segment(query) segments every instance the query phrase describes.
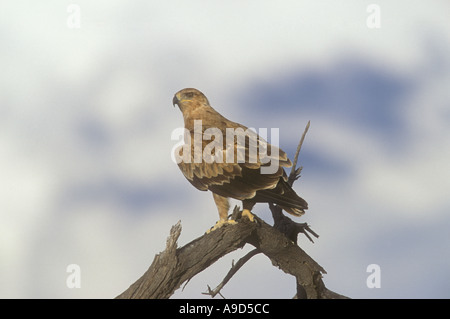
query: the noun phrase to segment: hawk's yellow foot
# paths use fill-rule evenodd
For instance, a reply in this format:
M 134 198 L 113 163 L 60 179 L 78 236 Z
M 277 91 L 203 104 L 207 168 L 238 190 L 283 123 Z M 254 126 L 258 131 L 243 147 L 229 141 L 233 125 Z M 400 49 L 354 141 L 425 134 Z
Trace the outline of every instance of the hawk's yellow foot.
M 206 231 L 207 234 L 225 225 L 233 225 L 238 223 L 234 220 L 230 219 L 231 220 L 226 220 L 220 219 L 220 220 L 216 222 L 215 226 Z
M 243 209 L 242 213 L 242 217 L 246 216 L 251 222 L 254 222 L 254 215 L 250 212 L 251 211 L 247 209 Z

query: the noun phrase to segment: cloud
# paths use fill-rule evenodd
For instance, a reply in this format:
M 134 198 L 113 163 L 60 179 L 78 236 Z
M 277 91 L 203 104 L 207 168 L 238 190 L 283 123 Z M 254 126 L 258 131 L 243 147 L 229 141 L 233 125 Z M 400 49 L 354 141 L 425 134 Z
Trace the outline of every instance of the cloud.
M 171 225 L 182 219 L 181 245 L 197 237 L 218 219 L 211 196 L 189 186 L 170 159 L 172 129 L 182 125 L 181 114 L 170 105 L 173 93 L 184 87 L 197 87 L 206 93 L 218 110 L 228 117 L 253 127 L 280 127 L 280 145 L 292 155 L 308 118 L 313 122 L 301 155 L 303 177 L 295 187 L 312 206 L 305 218 L 321 236 L 317 243 L 304 248 L 329 272 L 325 279 L 332 289 L 353 296 L 447 296 L 449 287 L 432 281 L 425 290 L 407 286 L 413 277 L 425 284 L 427 278 L 416 276 L 431 268 L 444 279 L 448 264 L 443 258 L 435 263 L 413 262 L 416 255 L 431 260 L 442 250 L 429 250 L 444 241 L 447 210 L 449 114 L 448 79 L 448 25 L 442 3 L 381 2 L 382 28 L 376 31 L 365 28 L 366 6 L 356 1 L 343 8 L 328 2 L 289 2 L 282 5 L 256 2 L 218 4 L 176 1 L 161 5 L 142 1 L 131 7 L 125 3 L 81 2 L 81 29 L 66 28 L 67 4 L 7 4 L 2 12 L 0 39 L 9 49 L 2 53 L 0 116 L 1 221 L 1 297 L 112 297 L 123 291 L 146 270 L 154 255 L 162 250 Z M 239 282 L 228 287 L 226 296 L 291 297 L 291 278 L 281 275 L 262 257 L 241 270 Z M 232 259 L 245 252 L 237 252 L 212 271 L 189 284 L 177 297 L 199 297 L 207 284 L 214 285 L 228 270 Z M 384 287 L 396 287 L 369 293 L 365 284 L 367 263 L 380 262 Z M 70 291 L 65 284 L 68 263 L 79 263 L 82 271 L 82 289 Z M 276 288 L 250 292 L 242 290 L 242 282 L 251 287 L 259 274 Z M 415 237 L 425 219 L 428 234 L 422 242 Z M 413 246 L 401 238 L 410 238 Z

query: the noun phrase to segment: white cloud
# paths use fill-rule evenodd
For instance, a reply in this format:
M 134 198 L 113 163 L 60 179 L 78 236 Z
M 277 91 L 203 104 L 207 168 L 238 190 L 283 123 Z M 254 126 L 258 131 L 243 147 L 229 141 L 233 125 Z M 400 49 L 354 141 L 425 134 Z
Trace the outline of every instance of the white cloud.
M 82 27 L 76 31 L 66 27 L 66 3 L 31 4 L 18 1 L 5 4 L 1 14 L 2 43 L 9 49 L 2 53 L 0 124 L 0 191 L 4 196 L 0 199 L 2 252 L 0 296 L 5 297 L 110 297 L 120 292 L 145 271 L 154 255 L 162 249 L 171 225 L 181 218 L 184 228 L 180 242 L 185 243 L 198 236 L 218 218 L 211 196 L 191 188 L 170 160 L 170 131 L 182 123 L 181 114 L 171 106 L 172 94 L 184 86 L 198 87 L 237 119 L 245 110 L 225 108 L 227 101 L 232 101 L 235 90 L 257 79 L 273 79 L 295 67 L 315 64 L 326 69 L 336 56 L 354 49 L 401 73 L 429 56 L 418 48 L 425 29 L 438 32 L 439 39 L 447 39 L 450 32 L 445 14 L 446 2 L 427 3 L 406 1 L 381 1 L 382 27 L 379 31 L 365 28 L 366 4 L 357 1 L 341 6 L 332 1 L 300 2 L 230 2 L 219 4 L 180 1 L 161 3 L 142 1 L 131 7 L 125 2 L 80 2 Z M 403 152 L 392 154 L 376 136 L 331 122 L 327 117 L 318 117 L 307 140 L 308 148 L 322 155 L 350 165 L 353 173 L 346 182 L 305 175 L 301 188 L 315 212 L 305 217 L 321 227 L 324 235 L 308 250 L 330 260 L 338 258 L 333 242 L 352 243 L 352 235 L 332 228 L 343 219 L 354 220 L 350 227 L 361 237 L 375 232 L 368 221 L 347 209 L 349 202 L 356 210 L 378 201 L 386 206 L 386 212 L 398 212 L 395 216 L 382 215 L 374 221 L 377 226 L 392 219 L 395 226 L 408 216 L 422 217 L 425 209 L 429 218 L 442 218 L 447 206 L 448 170 L 448 69 L 434 82 L 423 82 L 413 101 L 406 101 L 405 123 L 410 139 Z M 98 191 L 109 179 L 158 186 L 162 192 L 180 191 L 171 203 L 156 202 L 146 215 L 137 217 L 108 198 L 92 196 L 92 201 L 84 200 L 64 206 L 71 189 L 79 185 L 89 185 Z M 70 292 L 65 285 L 65 265 L 74 262 L 83 266 L 82 290 Z M 185 293 L 177 292 L 178 297 L 198 297 L 196 285 L 189 289 Z M 349 252 L 347 258 L 361 264 L 367 256 Z M 89 133 L 108 140 L 97 145 Z M 218 272 L 225 274 L 230 265 L 225 261 Z M 294 129 L 298 124 L 297 119 L 284 119 Z M 332 277 L 335 269 L 329 261 L 325 267 Z M 234 287 L 226 296 L 243 296 Z M 241 277 L 255 272 L 250 264 Z M 283 278 L 282 286 L 288 286 L 291 280 Z M 86 133 L 86 122 L 95 129 Z M 267 274 L 269 283 L 279 279 Z M 199 287 L 210 283 L 208 275 Z M 270 265 L 261 267 L 272 274 Z

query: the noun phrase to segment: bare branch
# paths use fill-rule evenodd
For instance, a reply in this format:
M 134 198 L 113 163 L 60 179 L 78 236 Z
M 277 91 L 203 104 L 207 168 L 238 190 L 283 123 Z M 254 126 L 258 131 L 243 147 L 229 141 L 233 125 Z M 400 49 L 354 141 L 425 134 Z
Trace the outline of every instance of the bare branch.
M 246 219 L 240 219 L 237 224 L 225 226 L 202 236 L 179 248 L 176 248 L 176 239 L 182 226 L 171 228 L 176 230 L 169 237 L 166 250 L 156 256 L 152 264 L 142 277 L 116 298 L 169 298 L 183 283 L 208 267 L 220 258 L 230 252 L 242 247 L 247 243 L 251 244 L 270 259 L 274 265 L 295 277 L 297 281 L 305 290 L 307 298 L 318 298 L 339 297 L 340 295 L 330 292 L 322 282 L 322 274 L 326 273 L 324 269 L 311 258 L 305 252 L 282 233 L 255 216 L 256 222 L 251 222 Z M 236 270 L 244 264 L 254 253 L 250 254 L 234 266 Z
M 310 121 L 308 121 L 304 131 L 297 147 L 296 153 L 294 159 L 291 171 L 289 175 L 288 182 L 291 186 L 293 185 L 294 181 L 298 179 L 300 175 L 302 167 L 297 168 L 298 157 L 306 135 L 309 129 L 310 125 Z
M 173 227 L 170 235 L 167 242 L 166 250 L 156 256 L 148 270 L 133 284 L 116 298 L 133 298 L 140 299 L 144 298 L 157 299 L 162 299 L 169 298 L 183 283 L 208 267 L 223 256 L 235 250 L 244 246 L 256 226 L 256 223 L 252 223 L 245 219 L 235 225 L 227 225 L 223 227 L 195 239 L 181 248 L 176 248 L 176 241 L 181 231 L 181 224 L 179 223 Z
M 255 255 L 260 253 L 259 249 L 254 249 L 248 253 L 243 257 L 235 264 L 233 263 L 232 267 L 223 280 L 214 290 L 211 290 L 209 286 L 208 287 L 208 292 L 203 293 L 201 293 L 205 295 L 209 295 L 213 298 L 218 294 L 219 294 L 224 298 L 220 293 L 221 290 L 237 271 L 249 260 Z

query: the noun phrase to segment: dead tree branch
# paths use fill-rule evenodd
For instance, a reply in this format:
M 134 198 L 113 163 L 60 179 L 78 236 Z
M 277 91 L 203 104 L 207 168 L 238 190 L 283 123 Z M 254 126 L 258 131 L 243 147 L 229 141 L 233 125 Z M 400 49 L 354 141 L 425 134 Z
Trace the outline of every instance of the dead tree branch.
M 236 225 L 227 225 L 212 232 L 196 239 L 182 247 L 178 248 L 176 243 L 181 231 L 180 222 L 172 227 L 165 251 L 157 255 L 148 270 L 133 284 L 116 298 L 169 298 L 183 283 L 208 267 L 221 257 L 249 243 L 271 259 L 273 264 L 285 272 L 294 276 L 301 285 L 305 291 L 307 298 L 330 298 L 343 297 L 326 288 L 322 280 L 322 274 L 326 273 L 324 269 L 311 258 L 298 246 L 277 230 L 260 219 L 256 218 L 257 222 L 251 222 L 246 219 L 240 219 Z
M 317 234 L 311 229 L 307 223 L 296 223 L 282 213 L 281 208 L 272 204 L 268 204 L 274 219 L 273 228 L 255 215 L 256 222 L 251 222 L 246 218 L 240 219 L 239 209 L 235 209 L 231 217 L 239 222 L 233 225 L 227 225 L 200 237 L 177 249 L 177 241 L 181 232 L 181 226 L 180 222 L 173 226 L 167 240 L 166 249 L 155 257 L 149 269 L 133 284 L 116 298 L 169 298 L 183 283 L 188 281 L 197 274 L 207 268 L 221 257 L 247 244 L 252 244 L 256 248 L 234 264 L 222 282 L 213 290 L 208 286 L 207 294 L 213 297 L 217 295 L 223 287 L 244 264 L 256 254 L 262 253 L 270 259 L 273 265 L 296 278 L 297 286 L 297 295 L 293 298 L 312 298 L 316 299 L 335 298 L 348 298 L 327 289 L 322 280 L 322 275 L 327 272 L 297 245 L 297 238 L 299 233 L 303 233 L 312 242 L 311 235 L 318 238 Z M 289 176 L 288 181 L 291 185 L 299 178 L 302 167 L 296 168 L 299 153 L 310 124 L 309 121 L 297 148 L 292 169 Z
M 244 221 L 236 225 L 231 225 L 237 227 L 223 227 L 212 232 L 204 235 L 192 241 L 181 248 L 177 248 L 177 240 L 181 232 L 181 222 L 172 227 L 167 243 L 165 251 L 155 256 L 151 265 L 141 278 L 140 278 L 125 291 L 116 298 L 151 299 L 160 299 L 169 298 L 181 284 L 207 268 L 221 257 L 239 248 L 243 247 L 254 229 L 252 223 Z

